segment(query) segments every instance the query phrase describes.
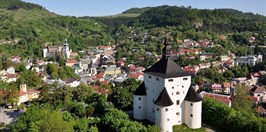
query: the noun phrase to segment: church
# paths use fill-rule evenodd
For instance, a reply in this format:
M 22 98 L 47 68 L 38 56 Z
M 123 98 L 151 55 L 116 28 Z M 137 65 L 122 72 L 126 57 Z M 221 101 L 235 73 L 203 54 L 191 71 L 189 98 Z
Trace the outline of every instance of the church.
M 69 47 L 69 46 L 66 39 L 65 38 L 65 43 L 64 43 L 62 47 L 62 45 L 56 46 L 46 46 L 43 50 L 43 56 L 44 58 L 49 57 L 53 57 L 57 55 L 64 55 L 62 56 L 66 59 L 69 59 L 70 58 L 70 54 L 72 51 Z
M 165 38 L 162 58 L 157 62 L 146 70 L 144 72 L 144 81 L 133 94 L 133 115 L 135 119 L 140 120 L 144 120 L 146 119 L 154 123 L 161 128 L 162 132 L 172 132 L 173 126 L 176 125 L 186 124 L 190 128 L 194 129 L 201 128 L 202 99 L 200 95 L 191 87 L 191 75 L 185 71 L 173 61 L 170 57 L 170 48 L 171 48 L 166 39 Z

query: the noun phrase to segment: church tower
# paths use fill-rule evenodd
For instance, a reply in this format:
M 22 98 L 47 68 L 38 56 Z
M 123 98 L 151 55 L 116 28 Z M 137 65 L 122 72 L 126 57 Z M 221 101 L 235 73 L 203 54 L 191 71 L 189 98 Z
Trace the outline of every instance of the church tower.
M 69 46 L 67 42 L 67 39 L 65 39 L 65 42 L 63 48 L 63 53 L 66 59 L 69 59 L 70 55 L 70 51 L 71 52 L 69 48 Z
M 180 125 L 183 123 L 189 124 L 188 127 L 192 126 L 191 128 L 201 128 L 201 99 L 197 93 L 190 88 L 191 82 L 191 75 L 185 71 L 173 61 L 170 59 L 171 48 L 165 37 L 162 58 L 148 69 L 144 71 L 144 81 L 139 87 L 133 94 L 134 102 L 134 106 L 133 110 L 134 118 L 141 120 L 146 119 L 154 123 L 162 129 L 162 132 L 173 132 L 172 127 L 175 125 Z M 185 119 L 185 115 L 189 115 L 193 114 L 194 118 Z M 192 107 L 186 106 L 191 104 L 192 102 L 194 106 Z M 198 123 L 195 125 L 193 124 Z

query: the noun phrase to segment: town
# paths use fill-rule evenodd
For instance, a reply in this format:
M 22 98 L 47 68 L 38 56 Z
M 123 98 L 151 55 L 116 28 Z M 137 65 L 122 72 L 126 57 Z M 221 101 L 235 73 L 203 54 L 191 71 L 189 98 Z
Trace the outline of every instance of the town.
M 104 85 L 117 85 L 130 78 L 140 81 L 144 81 L 144 67 L 128 63 L 126 56 L 119 60 L 116 57 L 116 47 L 111 45 L 109 46 L 96 46 L 95 49 L 84 51 L 72 51 L 68 46 L 67 39 L 65 43 L 58 46 L 47 46 L 43 48 L 43 59 L 35 60 L 22 59 L 20 56 L 10 56 L 7 60 L 9 67 L 1 71 L 1 80 L 5 83 L 21 82 L 20 78 L 23 77 L 18 69 L 23 69 L 33 71 L 36 77 L 40 78 L 40 81 L 47 84 L 65 85 L 69 87 L 77 87 L 81 84 L 92 86 L 95 92 L 101 94 L 109 94 L 110 89 L 102 87 Z M 185 39 L 180 41 L 181 43 L 177 51 L 170 51 L 169 57 L 174 59 L 181 56 L 191 60 L 196 58 L 200 58 L 200 63 L 197 65 L 192 65 L 184 66 L 182 69 L 194 77 L 204 69 L 212 68 L 216 68 L 218 73 L 226 73 L 226 71 L 236 67 L 247 66 L 253 67 L 260 64 L 264 61 L 262 55 L 235 56 L 232 52 L 221 56 L 215 56 L 204 51 L 201 47 L 216 46 L 211 40 L 201 40 L 197 42 L 190 39 Z M 232 107 L 232 97 L 237 90 L 235 90 L 237 85 L 240 84 L 249 88 L 245 91 L 249 96 L 256 109 L 257 114 L 264 118 L 266 114 L 264 103 L 266 103 L 266 89 L 264 88 L 266 71 L 264 70 L 258 70 L 260 71 L 248 72 L 244 76 L 233 78 L 229 81 L 219 82 L 210 82 L 202 80 L 192 86 L 194 90 L 200 92 L 201 97 L 208 97 L 216 100 L 220 102 L 225 103 L 228 107 Z M 2 105 L 11 108 L 15 106 L 19 106 L 24 103 L 29 104 L 33 100 L 39 99 L 41 90 L 34 90 L 37 88 L 42 86 L 31 87 L 35 89 L 29 89 L 27 86 L 27 81 L 24 83 L 20 83 L 19 92 L 14 92 L 10 90 L 1 90 Z M 53 73 L 60 72 L 59 65 L 60 62 L 50 60 L 54 58 L 61 56 L 65 62 L 63 65 L 74 71 L 73 72 L 74 76 L 70 78 Z M 155 59 L 159 60 L 161 55 Z M 12 96 L 8 96 L 11 94 L 15 94 Z
M 201 132 L 228 131 L 252 131 L 261 132 L 266 131 L 266 17 L 260 14 L 239 11 L 234 9 L 199 9 L 192 7 L 161 5 L 153 7 L 132 8 L 111 16 L 61 15 L 35 3 L 25 2 L 30 0 L 0 0 L 0 131 L 42 131 L 47 132 L 56 131 L 85 131 L 96 132 L 100 131 L 121 132 L 175 132 L 182 131 L 186 132 L 195 131 Z

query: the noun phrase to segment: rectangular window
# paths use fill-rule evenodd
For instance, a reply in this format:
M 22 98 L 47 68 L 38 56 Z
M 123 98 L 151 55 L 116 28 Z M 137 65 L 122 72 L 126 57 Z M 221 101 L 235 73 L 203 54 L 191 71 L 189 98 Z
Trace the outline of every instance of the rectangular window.
M 183 78 L 183 80 L 188 80 L 188 78 Z
M 169 117 L 167 120 L 168 121 L 170 121 Z
M 165 108 L 165 111 L 168 111 L 168 108 Z
M 147 76 L 150 78 L 151 78 L 151 76 Z
M 177 90 L 176 95 L 179 95 L 181 93 L 178 91 Z
M 155 109 L 158 111 L 159 111 L 159 108 Z
M 168 79 L 168 82 L 173 82 L 173 79 Z
M 160 78 L 156 77 L 156 80 L 159 81 L 159 79 Z
M 174 87 L 171 88 L 174 89 Z
M 191 114 L 190 117 L 193 117 L 193 114 Z
M 139 97 L 139 100 L 141 100 L 141 97 Z
M 191 103 L 191 106 L 193 106 L 193 103 Z
M 177 100 L 176 103 L 176 105 L 179 105 L 179 100 Z
M 179 115 L 179 112 L 177 112 L 176 115 Z
M 141 109 L 141 106 L 139 106 L 139 109 Z

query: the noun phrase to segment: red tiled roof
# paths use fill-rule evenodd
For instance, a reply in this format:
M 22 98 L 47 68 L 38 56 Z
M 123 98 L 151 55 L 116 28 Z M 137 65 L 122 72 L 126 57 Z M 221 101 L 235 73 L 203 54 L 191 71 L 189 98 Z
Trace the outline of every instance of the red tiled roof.
M 131 74 L 128 74 L 128 78 L 133 78 L 138 79 L 140 75 L 143 75 L 140 73 L 135 73 Z
M 135 70 L 137 68 L 133 65 L 128 67 L 131 69 L 129 70 Z
M 27 92 L 28 94 L 35 93 L 40 93 L 40 91 L 38 90 L 28 89 Z
M 230 97 L 225 96 L 221 96 L 216 94 L 212 94 L 206 93 L 205 92 L 204 97 L 208 97 L 216 100 L 219 102 L 225 103 L 228 104 L 232 101 L 228 98 Z
M 103 78 L 105 74 L 104 72 L 100 72 L 100 73 L 96 75 L 96 78 Z
M 110 81 L 105 81 L 107 80 L 103 81 L 102 80 L 101 84 L 106 85 L 108 85 Z
M 23 96 L 27 94 L 27 92 L 20 91 L 20 96 Z
M 77 55 L 79 53 L 75 52 L 72 52 L 69 54 L 73 55 Z
M 193 67 L 189 66 L 185 66 L 183 69 L 184 71 L 189 72 L 195 72 L 195 69 Z
M 17 75 L 15 74 L 5 74 L 7 75 L 3 75 L 8 79 L 13 78 L 17 78 Z
M 69 59 L 69 61 L 68 59 L 66 63 L 75 63 L 76 61 L 77 60 L 73 60 Z
M 256 110 L 257 113 L 262 113 L 266 111 L 262 106 L 258 106 L 258 108 Z
M 226 88 L 231 86 L 230 82 L 225 82 L 222 84 L 224 85 L 222 86 Z

